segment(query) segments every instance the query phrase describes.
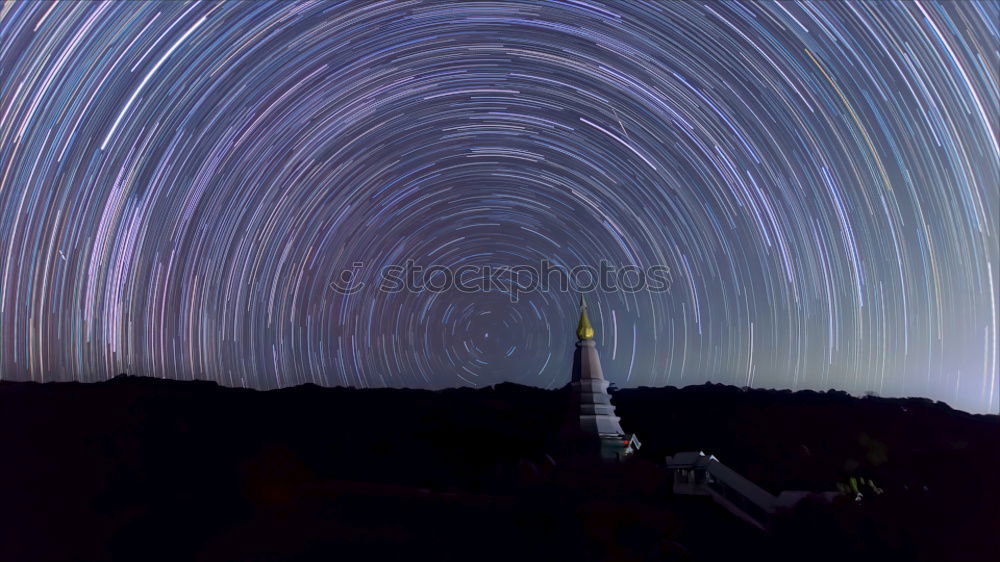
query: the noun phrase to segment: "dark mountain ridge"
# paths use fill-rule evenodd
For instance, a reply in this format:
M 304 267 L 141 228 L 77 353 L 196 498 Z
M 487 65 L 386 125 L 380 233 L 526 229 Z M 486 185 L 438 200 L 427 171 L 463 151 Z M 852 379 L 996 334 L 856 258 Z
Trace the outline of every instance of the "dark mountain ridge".
M 442 559 L 462 559 L 487 540 L 497 547 L 479 553 L 487 559 L 561 557 L 571 553 L 593 560 L 713 559 L 751 552 L 793 559 L 807 551 L 816 556 L 896 557 L 924 560 L 988 560 L 997 552 L 996 530 L 1000 528 L 1000 416 L 968 414 L 926 399 L 856 398 L 842 392 L 778 391 L 715 385 L 617 390 L 613 398 L 625 429 L 637 433 L 644 445 L 633 463 L 576 475 L 549 457 L 565 408 L 566 393 L 506 383 L 483 389 L 420 390 L 327 388 L 311 385 L 268 391 L 225 388 L 211 382 L 189 382 L 122 376 L 99 384 L 0 382 L 0 485 L 4 498 L 0 512 L 0 560 L 300 559 L 393 557 L 416 548 L 432 550 Z M 780 531 L 766 538 L 698 499 L 672 496 L 662 466 L 665 456 L 687 450 L 704 450 L 768 490 L 833 490 L 857 477 L 872 481 L 883 493 L 868 492 L 862 501 L 799 513 Z M 719 541 L 719 533 L 739 540 Z

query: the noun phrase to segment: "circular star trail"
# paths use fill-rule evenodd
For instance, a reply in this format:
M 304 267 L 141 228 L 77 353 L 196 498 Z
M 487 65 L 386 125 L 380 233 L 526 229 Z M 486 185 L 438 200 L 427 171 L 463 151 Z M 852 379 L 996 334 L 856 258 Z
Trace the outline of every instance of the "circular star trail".
M 0 371 L 5 379 L 100 381 L 121 372 L 267 388 L 314 382 L 322 385 L 436 387 L 514 382 L 554 388 L 568 381 L 577 310 L 575 294 L 556 291 L 525 293 L 515 302 L 503 292 L 378 292 L 376 282 L 347 297 L 330 288 L 346 269 L 372 281 L 381 267 L 411 260 L 422 265 L 598 265 L 667 266 L 672 280 L 669 292 L 594 292 L 588 298 L 606 375 L 619 386 L 696 384 L 707 380 L 742 385 L 929 396 L 975 412 L 998 407 L 998 175 L 998 6 L 991 2 L 593 2 L 587 1 L 451 3 L 395 1 L 372 3 L 4 2 L 0 14 Z

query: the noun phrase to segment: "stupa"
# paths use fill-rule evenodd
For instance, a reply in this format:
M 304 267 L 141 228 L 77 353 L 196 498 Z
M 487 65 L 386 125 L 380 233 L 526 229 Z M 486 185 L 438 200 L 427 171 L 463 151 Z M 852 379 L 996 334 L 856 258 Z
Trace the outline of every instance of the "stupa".
M 569 453 L 575 456 L 596 457 L 610 461 L 620 461 L 637 450 L 640 445 L 634 434 L 626 434 L 622 429 L 607 390 L 609 382 L 604 379 L 601 363 L 594 339 L 595 332 L 587 314 L 587 303 L 581 295 L 580 302 L 580 316 L 576 331 L 577 339 L 570 385 L 570 404 L 567 419 L 560 436 Z

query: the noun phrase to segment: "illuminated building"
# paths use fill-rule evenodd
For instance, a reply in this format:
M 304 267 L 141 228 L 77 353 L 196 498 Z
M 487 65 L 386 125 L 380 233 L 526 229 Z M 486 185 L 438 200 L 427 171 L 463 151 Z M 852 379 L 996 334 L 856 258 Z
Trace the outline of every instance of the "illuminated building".
M 563 443 L 575 454 L 581 456 L 598 456 L 605 460 L 621 460 L 638 449 L 640 444 L 636 437 L 623 431 L 607 390 L 609 383 L 604 379 L 600 360 L 594 339 L 594 331 L 587 314 L 587 305 L 581 296 L 580 303 L 580 317 L 576 331 L 577 339 L 570 386 L 570 409 L 562 434 Z

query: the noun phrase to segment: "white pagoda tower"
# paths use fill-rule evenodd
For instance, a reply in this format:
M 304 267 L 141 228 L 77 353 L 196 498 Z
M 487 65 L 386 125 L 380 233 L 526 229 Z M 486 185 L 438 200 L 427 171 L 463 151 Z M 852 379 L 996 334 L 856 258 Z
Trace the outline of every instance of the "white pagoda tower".
M 621 460 L 639 448 L 640 444 L 634 435 L 627 435 L 622 429 L 607 391 L 609 382 L 604 379 L 600 360 L 594 339 L 594 330 L 588 318 L 586 303 L 581 295 L 580 304 L 580 317 L 576 331 L 577 339 L 570 388 L 571 397 L 569 414 L 562 432 L 562 438 L 574 453 L 585 456 L 599 456 L 606 460 Z

